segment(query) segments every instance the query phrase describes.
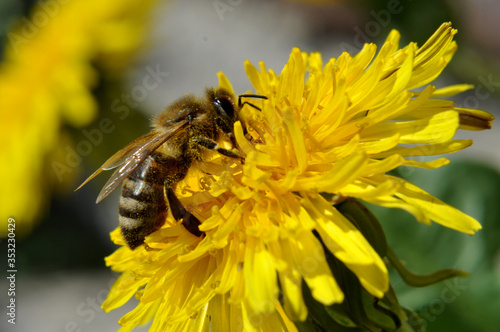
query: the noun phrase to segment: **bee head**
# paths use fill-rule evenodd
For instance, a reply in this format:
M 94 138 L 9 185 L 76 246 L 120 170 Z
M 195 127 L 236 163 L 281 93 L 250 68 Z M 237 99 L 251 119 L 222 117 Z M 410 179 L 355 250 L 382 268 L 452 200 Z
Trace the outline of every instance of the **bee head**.
M 209 99 L 213 104 L 216 110 L 222 117 L 226 117 L 230 119 L 233 123 L 239 120 L 239 118 L 236 105 L 234 101 L 234 96 L 226 90 L 222 89 L 214 89 L 209 92 Z
M 199 117 L 204 115 L 205 111 L 205 107 L 199 100 L 192 96 L 186 96 L 174 102 L 168 106 L 166 110 L 157 115 L 153 120 L 153 127 L 157 128 L 160 127 L 168 127 L 174 124 L 178 123 L 182 121 L 192 122 Z

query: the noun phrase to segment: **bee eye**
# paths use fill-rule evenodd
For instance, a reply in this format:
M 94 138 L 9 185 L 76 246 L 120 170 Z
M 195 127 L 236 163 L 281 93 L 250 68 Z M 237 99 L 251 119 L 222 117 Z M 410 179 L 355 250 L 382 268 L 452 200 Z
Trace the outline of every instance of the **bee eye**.
M 235 109 L 233 104 L 229 99 L 225 98 L 218 98 L 214 100 L 214 104 L 216 104 L 216 107 L 223 110 L 230 118 L 234 118 L 235 116 Z

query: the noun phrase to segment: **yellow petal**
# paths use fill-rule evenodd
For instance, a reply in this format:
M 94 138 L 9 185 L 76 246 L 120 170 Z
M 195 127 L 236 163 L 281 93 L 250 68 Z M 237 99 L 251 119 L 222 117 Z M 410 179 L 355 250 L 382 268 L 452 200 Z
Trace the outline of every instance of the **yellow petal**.
M 427 214 L 430 219 L 446 227 L 454 229 L 471 235 L 481 228 L 481 225 L 473 218 L 450 206 L 416 186 L 404 180 L 400 179 L 403 184 L 396 196 L 411 204 L 420 208 Z
M 283 294 L 284 308 L 287 315 L 291 320 L 297 320 L 304 321 L 307 317 L 308 312 L 302 294 L 302 278 L 299 272 L 295 270 L 290 270 L 279 274 L 281 287 Z
M 299 124 L 293 114 L 289 111 L 285 111 L 283 115 L 283 121 L 286 128 L 288 132 L 289 138 L 291 139 L 295 155 L 296 160 L 298 167 L 299 174 L 305 170 L 307 163 L 308 159 L 307 155 L 304 141 L 303 136 L 301 132 Z
M 282 241 L 281 245 L 290 255 L 289 259 L 293 260 L 293 264 L 300 274 L 304 279 L 311 291 L 312 295 L 317 301 L 326 305 L 342 302 L 344 297 L 343 293 L 333 277 L 325 258 L 325 254 L 321 244 L 310 231 L 302 231 L 294 238 L 290 238 L 286 240 Z
M 339 193 L 347 197 L 353 197 L 360 198 L 366 200 L 371 199 L 375 199 L 379 197 L 391 196 L 396 193 L 399 186 L 398 182 L 388 180 L 375 186 L 373 186 L 361 181 L 357 181 L 342 188 Z
M 361 174 L 361 176 L 370 176 L 375 174 L 384 173 L 388 172 L 403 164 L 405 160 L 402 156 L 395 154 L 391 156 L 382 160 L 371 160 L 364 171 Z
M 366 153 L 369 154 L 377 154 L 387 150 L 394 148 L 399 143 L 401 135 L 397 134 L 383 139 L 371 141 L 364 141 L 360 143 L 358 147 Z
M 417 167 L 429 169 L 434 169 L 449 164 L 450 162 L 448 159 L 444 158 L 440 158 L 435 160 L 426 162 L 422 161 L 412 160 L 406 160 L 404 163 L 405 166 Z
M 370 157 L 377 158 L 384 158 L 391 155 L 396 154 L 407 157 L 426 156 L 437 155 L 451 153 L 459 151 L 468 147 L 472 145 L 472 140 L 453 140 L 442 143 L 425 145 L 410 148 L 398 146 L 391 149 L 385 152 L 381 152 L 373 155 Z
M 313 214 L 317 221 L 318 225 L 317 230 L 323 241 L 330 251 L 350 269 L 356 274 L 364 288 L 373 295 L 381 298 L 387 290 L 389 285 L 388 273 L 385 265 L 382 260 L 363 236 L 356 227 L 351 224 L 346 218 L 319 196 L 313 197 L 309 196 L 304 201 L 308 210 Z
M 453 96 L 455 95 L 474 88 L 474 85 L 468 84 L 455 84 L 457 85 L 452 85 L 448 86 L 438 89 L 433 93 L 433 97 L 446 97 Z
M 276 272 L 271 257 L 260 241 L 249 236 L 247 244 L 247 249 L 245 255 L 244 275 L 247 287 L 246 297 L 248 301 L 249 306 L 253 312 L 262 313 L 270 313 L 274 311 L 279 291 L 277 284 L 277 279 Z
M 219 81 L 219 87 L 229 92 L 233 95 L 235 94 L 232 86 L 230 82 L 223 72 L 218 72 L 217 74 Z
M 257 69 L 247 60 L 244 63 L 245 71 L 251 83 L 254 87 L 257 92 L 257 93 L 261 93 L 265 91 L 262 87 L 259 73 Z
M 244 135 L 242 126 L 240 121 L 237 121 L 234 125 L 234 132 L 236 140 L 236 141 L 242 152 L 246 155 L 247 155 L 251 152 L 256 150 L 255 149 L 251 143 L 246 139 Z
M 441 143 L 448 141 L 454 136 L 458 126 L 458 114 L 454 111 L 446 111 L 425 119 L 403 122 L 390 122 L 381 124 L 368 128 L 362 132 L 362 139 L 373 140 L 379 138 L 383 138 L 397 134 L 401 134 L 400 143 L 404 144 Z
M 359 153 L 354 153 L 347 157 L 335 163 L 331 170 L 320 175 L 307 178 L 302 178 L 297 180 L 293 189 L 295 191 L 301 191 L 306 190 L 311 191 L 328 192 L 332 193 L 351 182 L 361 174 L 364 170 L 364 168 L 367 163 L 367 156 L 363 153 L 357 152 Z
M 105 301 L 101 305 L 104 310 L 108 312 L 121 306 L 125 304 L 136 292 L 139 287 L 144 285 L 148 281 L 144 278 L 136 278 L 136 276 L 131 273 L 124 273 L 118 277 L 110 291 Z

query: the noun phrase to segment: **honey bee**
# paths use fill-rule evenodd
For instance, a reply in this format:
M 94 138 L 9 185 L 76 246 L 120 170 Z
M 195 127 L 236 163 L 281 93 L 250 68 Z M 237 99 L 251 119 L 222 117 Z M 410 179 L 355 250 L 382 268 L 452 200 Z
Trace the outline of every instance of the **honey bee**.
M 96 201 L 98 204 L 123 182 L 119 205 L 119 224 L 123 237 L 132 250 L 143 244 L 145 237 L 162 227 L 166 219 L 169 209 L 175 220 L 180 221 L 189 232 L 196 236 L 204 234 L 199 230 L 200 221 L 196 217 L 186 210 L 174 193 L 176 184 L 184 178 L 193 162 L 205 160 L 203 150 L 211 150 L 244 163 L 244 159 L 237 151 L 237 146 L 233 131 L 234 123 L 240 120 L 239 112 L 245 103 L 258 109 L 255 105 L 241 101 L 243 97 L 268 99 L 264 96 L 249 94 L 239 95 L 237 106 L 233 94 L 221 88 L 208 88 L 204 99 L 188 96 L 182 98 L 174 102 L 153 120 L 153 131 L 140 137 L 113 155 L 95 172 L 79 186 L 77 190 L 103 171 L 117 168 L 102 189 Z M 225 149 L 217 143 L 222 134 L 231 141 L 233 149 Z M 242 122 L 243 131 L 246 135 L 246 128 Z

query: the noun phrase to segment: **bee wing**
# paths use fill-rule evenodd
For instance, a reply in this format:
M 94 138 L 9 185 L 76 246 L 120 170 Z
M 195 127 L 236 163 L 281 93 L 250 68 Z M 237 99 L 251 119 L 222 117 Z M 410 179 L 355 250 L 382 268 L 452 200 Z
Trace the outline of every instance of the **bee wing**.
M 97 170 L 79 186 L 76 190 L 80 189 L 84 185 L 98 175 L 103 171 L 110 170 L 120 166 L 113 174 L 103 187 L 96 201 L 98 203 L 107 196 L 114 190 L 154 151 L 169 139 L 183 129 L 187 122 L 183 121 L 169 127 L 163 131 L 154 131 L 138 138 L 120 150 L 111 157 Z

